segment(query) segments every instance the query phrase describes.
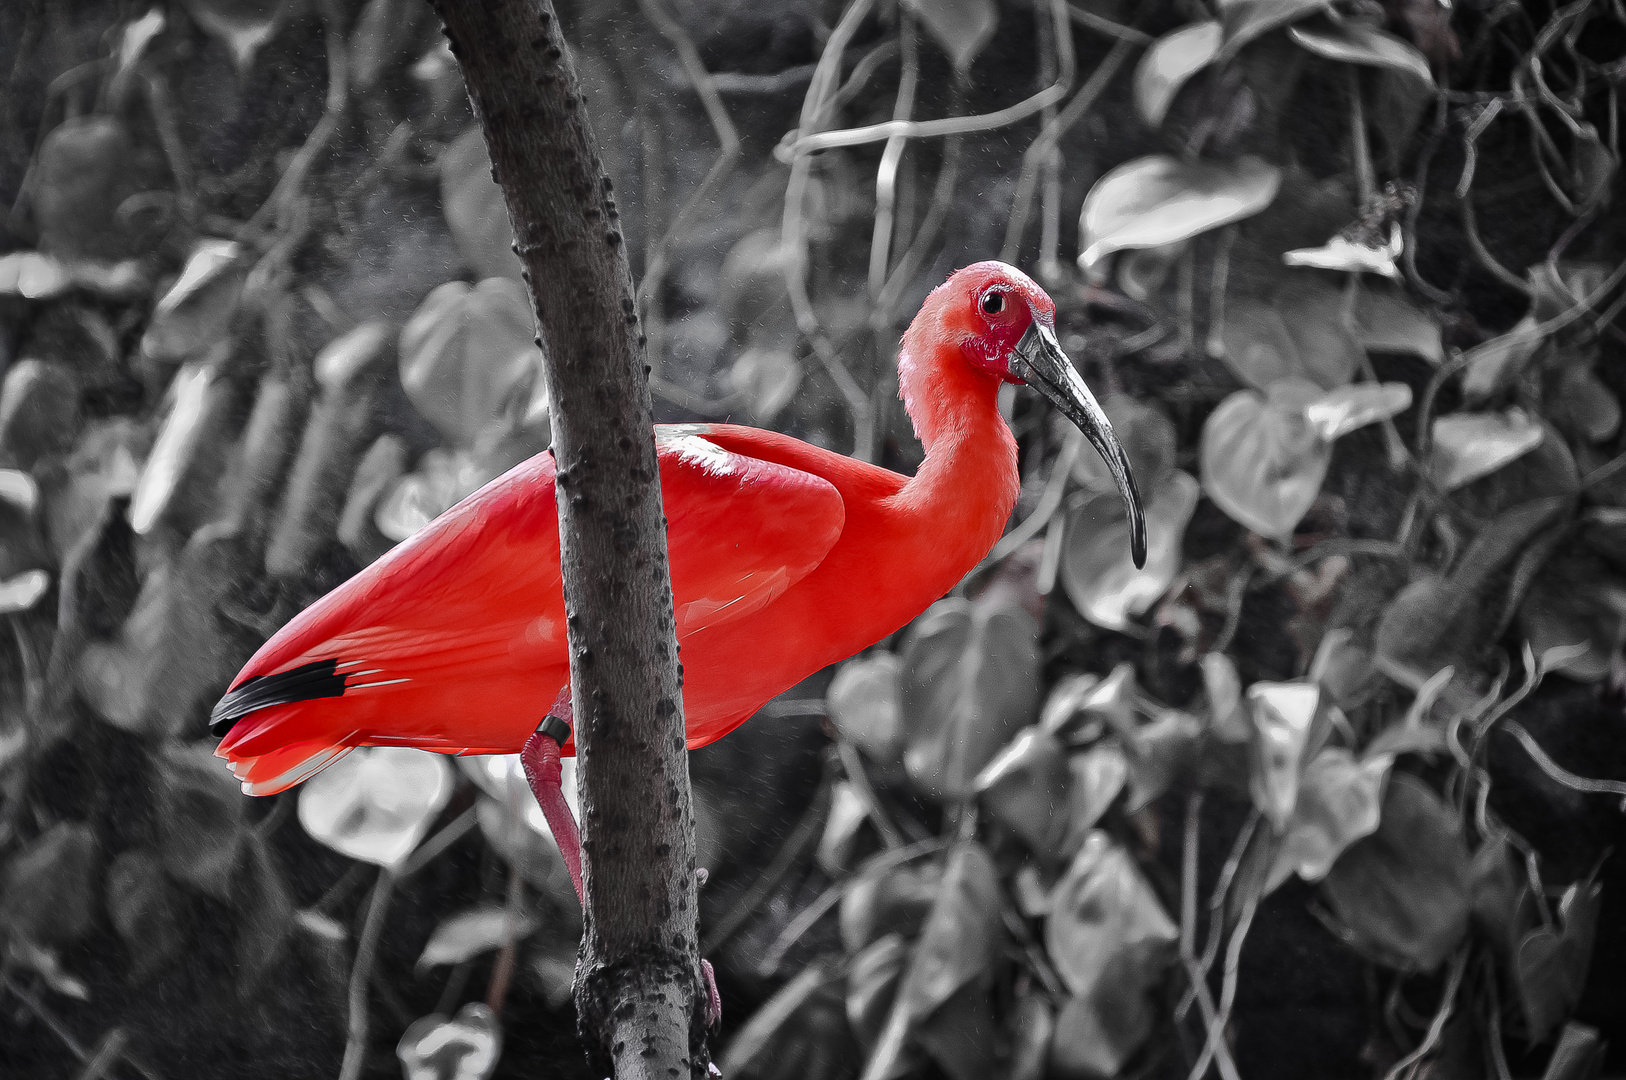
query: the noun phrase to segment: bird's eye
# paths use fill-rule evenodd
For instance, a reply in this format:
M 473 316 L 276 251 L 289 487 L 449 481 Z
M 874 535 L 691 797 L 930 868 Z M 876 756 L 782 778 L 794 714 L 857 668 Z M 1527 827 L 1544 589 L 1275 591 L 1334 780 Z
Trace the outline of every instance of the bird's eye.
M 999 314 L 1004 308 L 1003 293 L 995 291 L 985 294 L 981 302 L 982 310 L 986 313 L 992 315 Z

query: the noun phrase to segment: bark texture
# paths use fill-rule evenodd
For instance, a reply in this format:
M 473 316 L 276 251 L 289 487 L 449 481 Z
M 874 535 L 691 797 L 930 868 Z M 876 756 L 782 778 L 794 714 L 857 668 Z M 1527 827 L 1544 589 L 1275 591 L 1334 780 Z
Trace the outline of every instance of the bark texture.
M 549 0 L 433 0 L 458 61 L 506 200 L 546 347 L 545 376 L 551 404 L 581 803 L 586 900 L 584 937 L 576 990 L 579 1019 L 594 1066 L 625 1080 L 704 1076 L 707 1070 L 698 966 L 692 813 L 671 588 L 648 384 L 630 274 L 611 182 L 598 157 L 577 75 Z M 537 700 L 538 721 L 550 702 Z

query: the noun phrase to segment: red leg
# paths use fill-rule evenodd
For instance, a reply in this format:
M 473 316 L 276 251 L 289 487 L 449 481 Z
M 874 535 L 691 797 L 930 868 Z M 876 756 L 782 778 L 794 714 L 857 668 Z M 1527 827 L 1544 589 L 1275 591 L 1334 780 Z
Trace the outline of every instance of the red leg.
M 585 896 L 582 884 L 580 834 L 573 814 L 562 792 L 561 737 L 568 738 L 572 718 L 570 691 L 568 684 L 562 691 L 538 730 L 530 736 L 521 752 L 521 760 L 529 785 L 543 812 L 570 874 L 579 901 L 585 906 Z M 700 968 L 706 994 L 705 1019 L 707 1027 L 715 1028 L 721 1021 L 721 1002 L 712 965 L 702 958 Z M 697 871 L 697 884 L 704 885 L 706 870 Z
M 581 847 L 578 827 L 561 787 L 562 768 L 560 754 L 562 741 L 546 728 L 556 728 L 549 720 L 562 721 L 567 738 L 572 717 L 569 685 L 561 692 L 541 727 L 529 737 L 521 753 L 521 761 L 530 787 L 541 808 L 560 850 L 580 903 L 585 904 L 581 868 Z

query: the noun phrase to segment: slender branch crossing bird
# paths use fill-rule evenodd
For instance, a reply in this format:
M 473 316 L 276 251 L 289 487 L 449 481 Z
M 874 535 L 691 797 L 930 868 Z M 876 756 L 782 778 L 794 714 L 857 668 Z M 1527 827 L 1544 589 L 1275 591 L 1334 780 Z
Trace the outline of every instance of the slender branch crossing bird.
M 1056 341 L 1052 300 L 1030 277 L 1001 262 L 982 262 L 960 270 L 930 294 L 903 338 L 899 358 L 900 392 L 926 455 L 912 478 L 775 433 L 727 424 L 661 425 L 655 431 L 668 539 L 689 748 L 703 746 L 725 735 L 778 693 L 897 630 L 959 582 L 999 540 L 1019 494 L 1017 445 L 995 402 L 1001 382 L 1026 383 L 1044 394 L 1089 438 L 1110 467 L 1127 506 L 1133 559 L 1143 563 L 1146 543 L 1142 506 L 1126 456 L 1094 397 Z M 358 745 L 406 745 L 449 754 L 522 753 L 532 785 L 550 820 L 570 814 L 558 792 L 559 754 L 573 752 L 554 458 L 545 451 L 486 485 L 291 620 L 252 657 L 211 714 L 218 750 L 249 795 L 270 795 L 297 784 Z M 562 819 L 554 831 L 568 850 L 576 828 Z M 579 888 L 578 851 L 564 852 Z

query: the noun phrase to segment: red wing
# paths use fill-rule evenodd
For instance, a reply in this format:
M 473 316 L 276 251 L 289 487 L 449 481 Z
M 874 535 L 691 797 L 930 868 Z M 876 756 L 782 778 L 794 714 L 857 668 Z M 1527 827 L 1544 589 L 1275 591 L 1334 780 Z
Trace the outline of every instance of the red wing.
M 543 453 L 517 467 L 463 501 L 288 623 L 252 658 L 215 711 L 216 724 L 232 729 L 219 750 L 257 793 L 271 793 L 273 781 L 297 782 L 329 747 L 369 742 L 416 745 L 443 750 L 516 751 L 565 680 L 566 657 L 553 458 Z M 813 473 L 723 450 L 702 438 L 700 427 L 656 429 L 679 637 L 759 610 L 816 567 L 838 539 L 846 516 L 841 496 L 831 484 Z M 289 672 L 333 660 L 325 682 Z

